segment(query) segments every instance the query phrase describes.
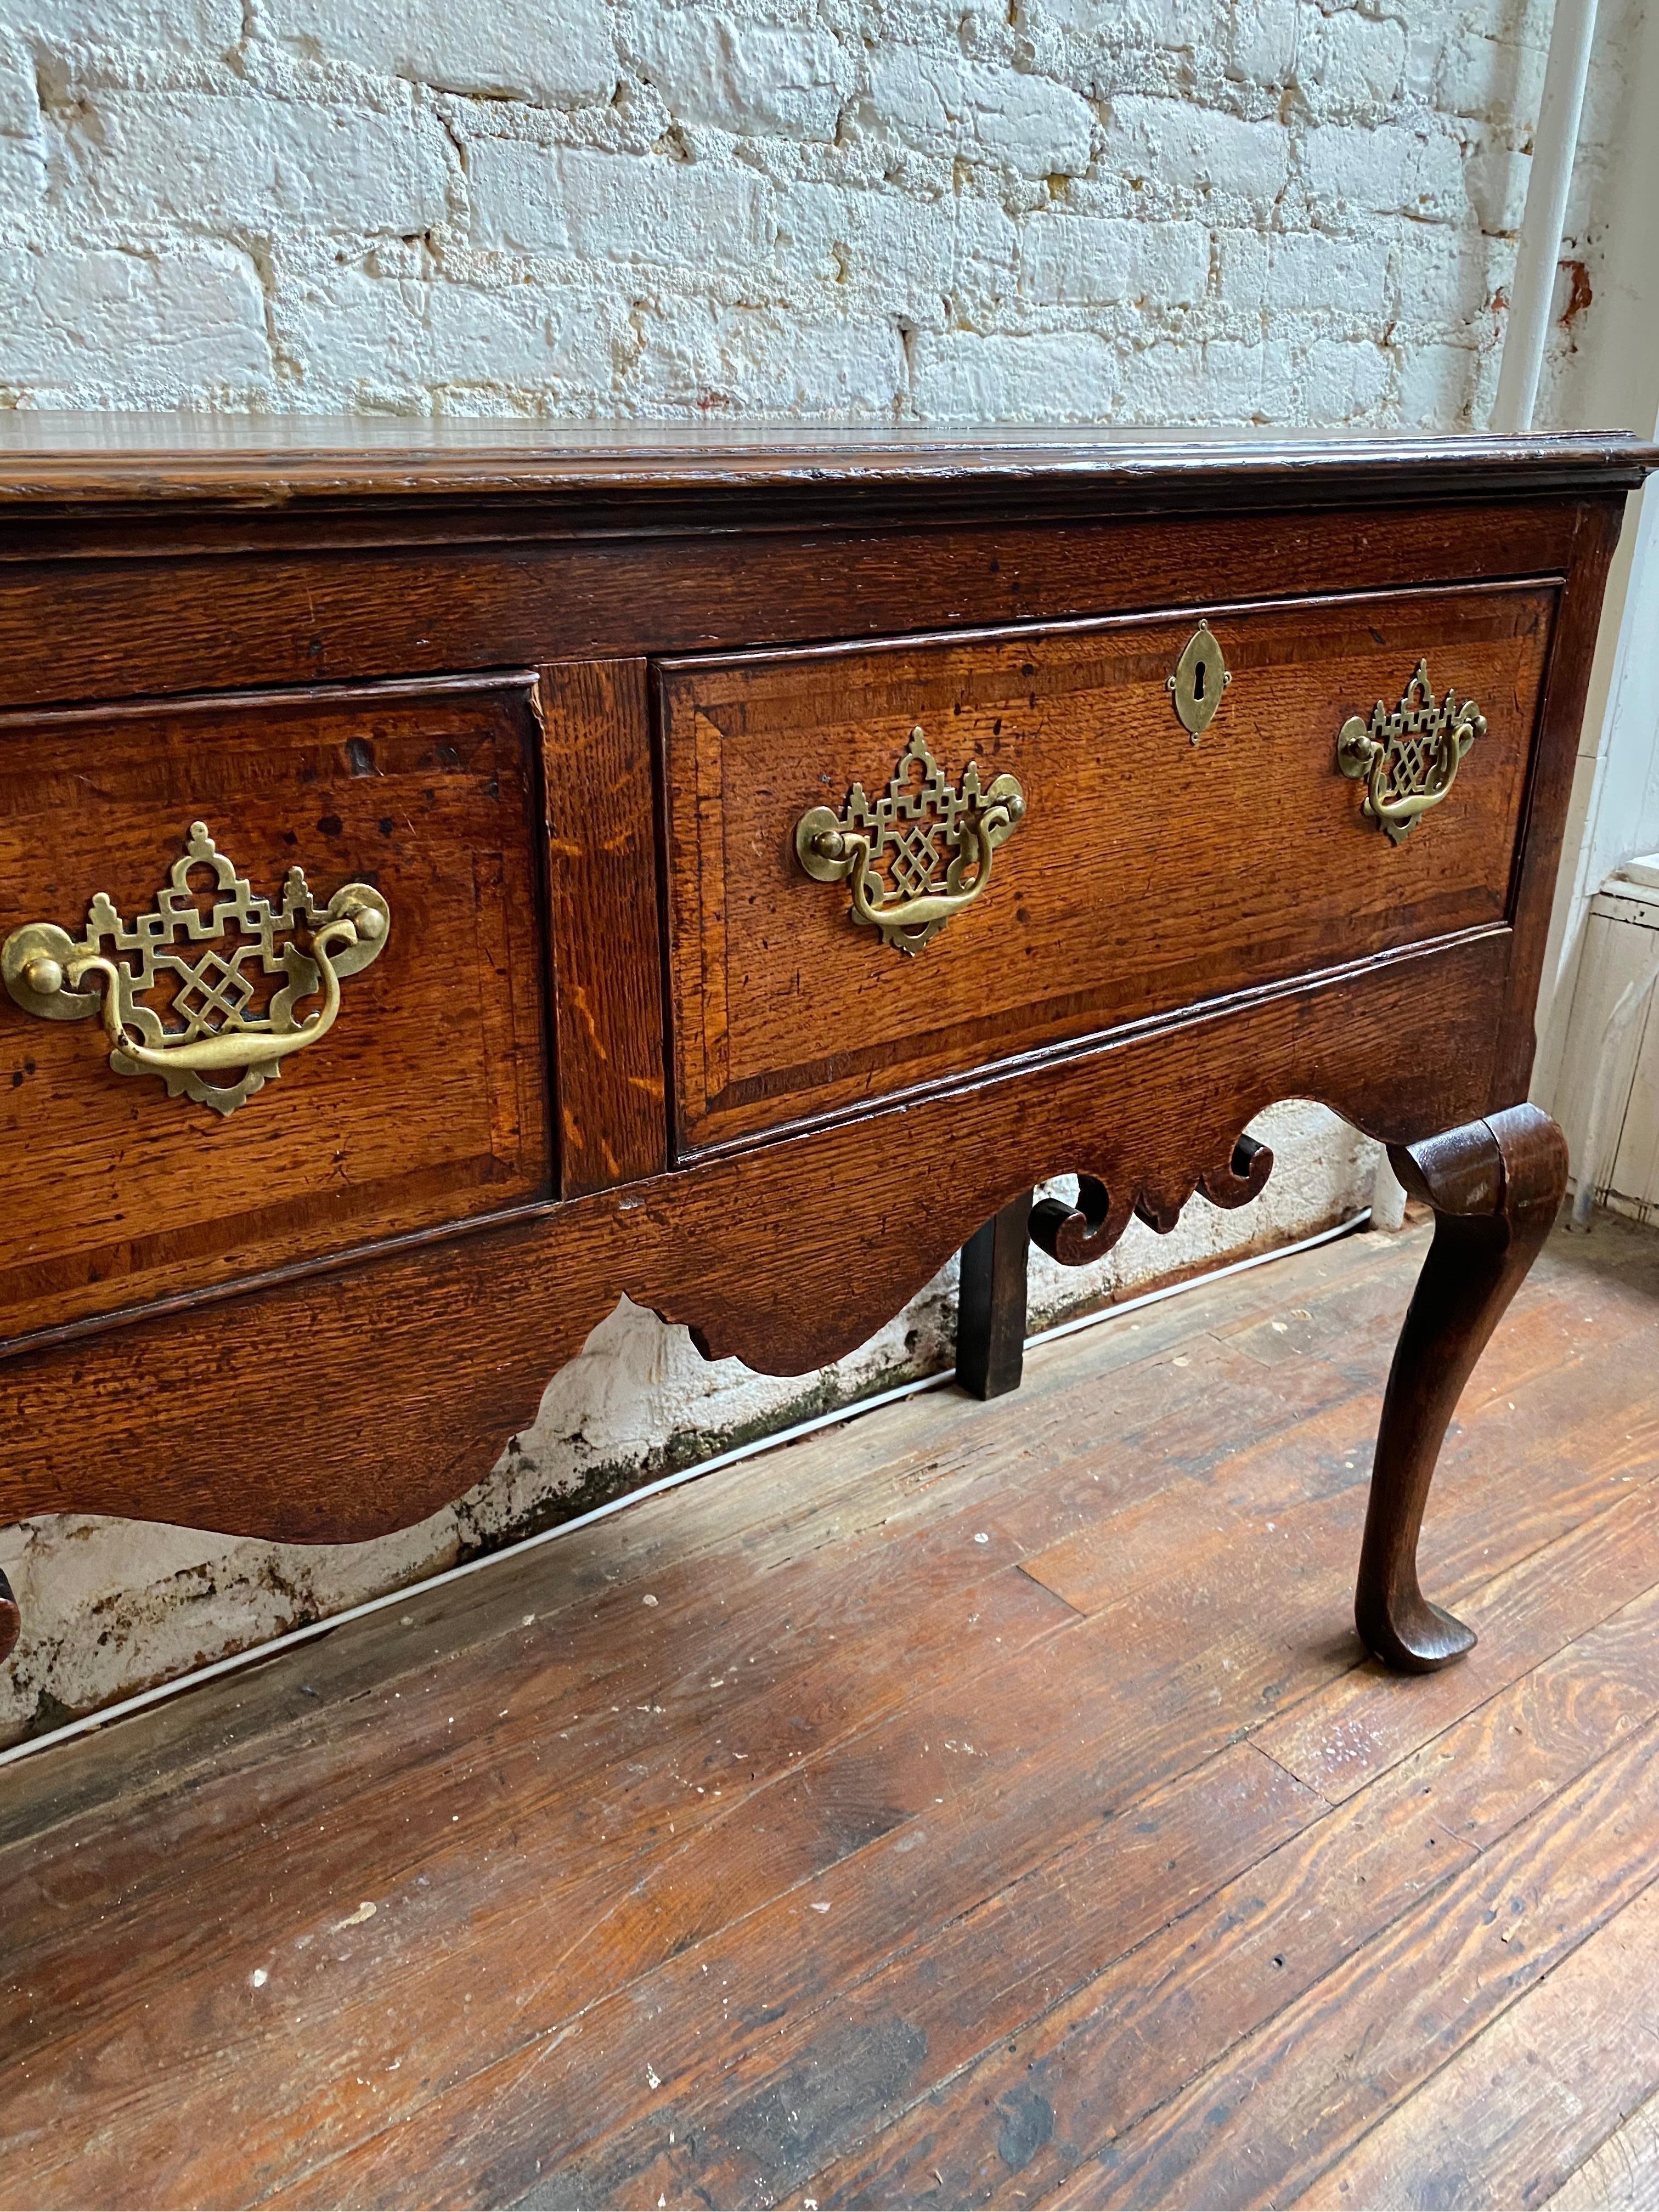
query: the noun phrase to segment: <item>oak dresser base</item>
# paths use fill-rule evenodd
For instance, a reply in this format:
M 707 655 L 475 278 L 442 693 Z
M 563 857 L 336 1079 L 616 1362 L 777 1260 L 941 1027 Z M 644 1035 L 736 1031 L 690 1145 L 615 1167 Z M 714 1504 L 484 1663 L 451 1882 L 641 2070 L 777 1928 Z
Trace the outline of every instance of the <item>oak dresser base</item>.
M 1437 1224 L 1383 1401 L 1355 1611 L 1361 1638 L 1387 1666 L 1422 1672 L 1467 1650 L 1472 1633 L 1422 1595 L 1416 1558 L 1435 1462 L 1461 1389 L 1555 1218 L 1567 1167 L 1559 1130 L 1526 1100 L 1535 999 L 1604 583 L 1626 498 L 1656 457 L 1629 438 L 1124 441 L 1061 434 L 526 432 L 490 425 L 300 425 L 286 447 L 233 426 L 7 418 L 0 429 L 0 1129 L 17 1163 L 0 1226 L 0 1522 L 63 1510 L 115 1514 L 301 1542 L 359 1541 L 417 1521 L 479 1480 L 622 1294 L 764 1372 L 810 1373 L 863 1343 L 962 1248 L 959 1376 L 983 1398 L 1019 1382 L 1028 1237 L 1063 1263 L 1097 1259 L 1135 1218 L 1167 1232 L 1189 1201 L 1248 1205 L 1273 1168 L 1246 1127 L 1275 1100 L 1316 1099 L 1380 1140 Z M 0 1653 L 16 1640 L 17 1606 L 0 1577 Z M 1071 1173 L 1074 1205 L 1031 1194 Z

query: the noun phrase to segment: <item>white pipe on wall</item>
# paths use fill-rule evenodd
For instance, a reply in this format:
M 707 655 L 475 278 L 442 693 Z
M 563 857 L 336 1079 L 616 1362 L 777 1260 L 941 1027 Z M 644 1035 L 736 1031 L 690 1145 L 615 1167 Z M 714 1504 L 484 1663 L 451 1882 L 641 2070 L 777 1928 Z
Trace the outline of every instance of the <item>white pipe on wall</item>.
M 1557 0 L 1492 424 L 1498 431 L 1525 431 L 1531 426 L 1549 332 L 1557 270 L 1596 19 L 1597 0 Z

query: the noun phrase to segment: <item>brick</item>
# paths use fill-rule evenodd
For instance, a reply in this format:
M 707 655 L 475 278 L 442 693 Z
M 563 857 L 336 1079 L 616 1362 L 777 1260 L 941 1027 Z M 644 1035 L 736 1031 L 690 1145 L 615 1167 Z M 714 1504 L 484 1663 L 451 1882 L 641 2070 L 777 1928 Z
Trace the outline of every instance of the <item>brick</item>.
M 1392 301 L 1389 272 L 1391 234 L 1385 230 L 1355 240 L 1319 233 L 1287 233 L 1273 238 L 1267 292 L 1272 313 L 1325 313 L 1344 323 L 1382 319 Z
M 457 92 L 513 96 L 555 106 L 609 99 L 617 79 L 618 64 L 608 10 L 599 0 L 489 0 L 487 4 L 467 4 L 467 0 L 264 0 L 264 25 L 273 35 L 380 74 L 401 76 Z
M 1265 313 L 1268 304 L 1268 278 L 1273 240 L 1270 234 L 1251 229 L 1223 228 L 1215 233 L 1215 255 L 1220 305 L 1227 313 L 1248 316 Z
M 854 202 L 866 196 L 856 187 L 806 181 L 789 183 L 774 194 L 769 205 L 770 245 L 787 276 L 793 280 L 840 282 L 843 274 L 839 250 L 846 246 L 855 224 Z M 919 216 L 927 213 L 929 204 L 905 199 L 904 205 L 915 208 Z
M 852 321 L 806 325 L 773 309 L 745 307 L 714 310 L 697 304 L 682 307 L 671 320 L 659 316 L 649 329 L 637 372 L 638 396 L 668 409 L 713 418 L 728 408 L 735 413 L 781 413 L 800 417 L 890 418 L 903 387 L 903 345 L 894 326 Z
M 1429 125 L 1419 138 L 1406 212 L 1417 218 L 1455 222 L 1465 219 L 1469 210 L 1469 195 L 1462 147 L 1444 125 Z
M 494 291 L 436 281 L 428 288 L 423 307 L 427 360 L 422 380 L 447 386 L 465 381 L 486 390 L 505 384 L 540 389 L 554 383 L 605 389 L 613 369 L 606 315 L 597 300 L 563 294 L 550 295 L 521 285 Z
M 1114 418 L 1133 422 L 1179 424 L 1225 420 L 1228 410 L 1214 407 L 1212 382 L 1206 366 L 1206 349 L 1166 339 L 1128 350 L 1120 366 L 1120 377 L 1114 403 Z
M 1203 52 L 1213 42 L 1217 29 L 1216 11 L 1212 0 L 1124 0 L 1110 11 L 1118 34 L 1124 42 L 1139 46 L 1155 46 L 1178 52 L 1194 53 Z
M 222 54 L 242 38 L 241 0 L 15 0 L 8 11 L 13 26 L 33 40 L 58 50 L 90 46 L 121 53 Z
M 1320 105 L 1341 110 L 1393 110 L 1400 95 L 1407 52 L 1406 33 L 1401 24 L 1387 19 L 1375 19 L 1348 9 L 1329 15 L 1315 15 L 1317 35 L 1308 41 L 1310 51 L 1298 70 L 1304 83 L 1316 87 Z
M 630 157 L 565 150 L 557 161 L 570 242 L 579 255 L 714 269 L 750 266 L 763 252 L 767 186 L 749 170 L 720 170 L 702 162 L 687 164 L 665 156 Z
M 1398 214 L 1403 207 L 1413 143 L 1407 132 L 1395 128 L 1364 129 L 1326 124 L 1310 131 L 1301 152 L 1300 175 L 1314 204 L 1339 216 L 1353 209 L 1362 212 Z
M 953 252 L 950 288 L 952 292 L 986 302 L 997 302 L 1017 289 L 1021 230 L 999 205 L 958 193 L 951 200 Z
M 34 70 L 30 57 L 20 40 L 0 34 L 0 134 L 21 137 L 32 136 L 39 128 L 40 118 Z
M 701 9 L 683 9 L 657 15 L 635 35 L 633 43 L 639 65 L 677 119 L 735 133 L 775 134 L 803 141 L 834 140 L 842 104 L 842 82 L 852 75 L 837 41 L 826 33 L 781 29 L 725 19 Z
M 108 211 L 124 216 L 239 227 L 258 233 L 307 226 L 357 233 L 420 233 L 445 219 L 451 149 L 435 116 L 410 111 L 314 106 L 257 95 L 103 94 L 94 101 L 92 128 L 82 133 L 83 160 L 94 194 Z
M 1291 419 L 1286 357 L 1283 345 L 1276 341 L 1249 343 L 1218 338 L 1204 347 L 1204 377 L 1210 396 L 1207 419 L 1243 423 L 1269 422 L 1283 424 Z
M 1302 15 L 1296 0 L 1257 0 L 1255 4 L 1236 9 L 1227 59 L 1227 74 L 1232 78 L 1263 87 L 1280 88 L 1291 81 L 1297 52 Z
M 1400 375 L 1397 398 L 1401 427 L 1409 430 L 1449 429 L 1466 422 L 1479 360 L 1477 349 L 1447 342 L 1415 346 L 1406 351 Z
M 1468 201 L 1482 229 L 1488 233 L 1512 235 L 1520 228 L 1530 173 L 1530 155 L 1510 148 L 1501 132 L 1489 131 L 1476 145 L 1468 160 L 1466 173 Z
M 869 91 L 860 111 L 866 129 L 890 131 L 921 149 L 974 150 L 1001 161 L 1027 177 L 1082 173 L 1089 165 L 1094 128 L 1093 112 L 1079 94 L 1048 79 L 908 47 L 881 47 L 872 60 Z
M 1317 339 L 1294 357 L 1292 373 L 1295 402 L 1301 419 L 1310 423 L 1336 424 L 1363 419 L 1380 405 L 1388 392 L 1392 362 L 1384 349 L 1374 343 Z
M 532 143 L 490 138 L 468 141 L 466 157 L 467 191 L 471 207 L 472 236 L 483 244 L 534 253 L 567 252 L 571 241 L 556 150 Z
M 775 198 L 771 215 L 776 254 L 787 282 L 844 289 L 865 305 L 876 305 L 915 324 L 943 325 L 946 300 L 970 300 L 987 310 L 1015 287 L 1019 230 L 997 203 L 963 192 L 924 199 L 895 191 L 797 184 Z
M 1280 122 L 1254 122 L 1180 103 L 1133 96 L 1113 100 L 1106 134 L 1105 162 L 1126 179 L 1190 191 L 1220 191 L 1255 202 L 1271 204 L 1284 189 L 1289 173 L 1290 138 Z
M 1627 105 L 1632 94 L 1630 70 L 1621 65 L 1611 40 L 1600 45 L 1586 82 L 1578 144 L 1581 154 L 1595 151 L 1606 155 L 1622 148 L 1628 126 Z M 1498 118 L 1515 125 L 1518 120 L 1523 131 L 1529 118 L 1523 116 Z M 1644 65 L 1638 60 L 1634 65 L 1638 70 Z
M 1408 214 L 1421 219 L 1458 220 L 1468 206 L 1468 196 L 1461 151 L 1455 141 L 1437 128 L 1418 132 L 1394 125 L 1368 129 L 1327 124 L 1310 131 L 1303 149 L 1301 173 L 1315 205 L 1339 216 L 1353 214 Z
M 1111 418 L 1119 378 L 1116 352 L 1096 336 L 1066 334 L 1018 337 L 954 332 L 918 337 L 915 348 L 914 398 L 922 419 L 933 422 L 1103 421 Z
M 1193 222 L 1147 223 L 1069 216 L 1042 216 L 1027 225 L 1021 258 L 1020 290 L 1040 303 L 1140 301 L 1148 306 L 1189 306 L 1204 295 L 1211 260 L 1208 233 Z
M 0 209 L 19 216 L 45 198 L 46 168 L 44 147 L 39 141 L 0 136 Z M 6 380 L 9 364 L 3 348 L 0 348 L 0 383 Z
M 330 270 L 285 286 L 276 316 L 283 350 L 296 367 L 307 402 L 310 405 L 348 405 L 384 394 L 397 398 L 466 386 L 483 392 L 608 390 L 613 372 L 609 314 L 599 300 L 565 293 L 550 296 L 528 286 L 504 284 L 494 289 L 431 277 L 385 276 L 362 267 Z
M 866 192 L 855 195 L 848 210 L 850 218 L 836 244 L 846 249 L 845 277 L 868 301 L 914 320 L 938 324 L 944 319 L 945 297 L 964 291 L 993 296 L 1012 288 L 1018 245 L 1014 228 L 1000 209 L 954 194 L 921 206 L 897 193 Z
M 1443 111 L 1474 118 L 1499 122 L 1535 117 L 1540 105 L 1547 50 L 1546 46 L 1521 43 L 1492 35 L 1488 25 L 1462 16 L 1450 26 L 1440 51 L 1433 80 L 1436 105 Z
M 1499 246 L 1479 231 L 1412 223 L 1403 228 L 1395 253 L 1401 322 L 1407 328 L 1445 328 L 1465 325 L 1488 313 L 1498 280 Z
M 116 252 L 81 252 L 59 246 L 46 253 L 21 250 L 0 254 L 0 330 L 7 334 L 3 374 L 9 381 L 38 386 L 43 397 L 58 404 L 167 407 L 213 390 L 232 405 L 271 386 L 272 366 L 265 331 L 263 292 L 250 262 L 224 248 L 207 247 L 154 256 Z
M 765 343 L 752 349 L 733 348 L 725 358 L 744 371 L 745 404 L 761 413 L 889 419 L 902 398 L 906 374 L 903 341 L 891 323 L 854 323 L 811 325 L 784 320 L 766 333 Z
M 475 235 L 481 242 L 532 252 L 572 253 L 586 258 L 711 269 L 752 266 L 763 251 L 768 188 L 753 173 L 678 161 L 666 155 L 631 156 L 541 148 L 520 142 L 485 139 L 468 145 L 468 177 Z
M 1434 106 L 1433 90 L 1441 53 L 1440 22 L 1432 16 L 1419 15 L 1406 23 L 1407 49 L 1402 80 L 1402 97 L 1419 106 Z
M 1211 0 L 1047 0 L 1043 15 L 1062 27 L 1087 36 L 1108 32 L 1116 44 L 1133 47 L 1154 46 L 1193 53 L 1206 46 L 1215 35 L 1216 11 Z

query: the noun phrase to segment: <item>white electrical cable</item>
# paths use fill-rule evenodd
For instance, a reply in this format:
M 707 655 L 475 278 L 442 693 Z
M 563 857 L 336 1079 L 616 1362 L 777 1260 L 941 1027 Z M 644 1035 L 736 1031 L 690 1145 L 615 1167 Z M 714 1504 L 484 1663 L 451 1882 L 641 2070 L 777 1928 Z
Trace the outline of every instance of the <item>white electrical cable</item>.
M 708 1474 L 954 1381 L 954 1370 L 944 1370 L 820 1414 L 655 1480 L 564 1522 L 409 1585 L 405 1585 L 158 1685 L 0 1751 L 0 1768 L 85 1735 L 232 1673 L 258 1666 L 286 1650 L 315 1640 L 349 1623 L 394 1606 L 407 1606 L 453 1583 L 568 1535 L 640 1502 Z M 1368 1208 L 1324 1231 L 1073 1318 L 1026 1338 L 1028 1350 L 1228 1278 L 1341 1239 L 1364 1227 L 1370 1218 Z

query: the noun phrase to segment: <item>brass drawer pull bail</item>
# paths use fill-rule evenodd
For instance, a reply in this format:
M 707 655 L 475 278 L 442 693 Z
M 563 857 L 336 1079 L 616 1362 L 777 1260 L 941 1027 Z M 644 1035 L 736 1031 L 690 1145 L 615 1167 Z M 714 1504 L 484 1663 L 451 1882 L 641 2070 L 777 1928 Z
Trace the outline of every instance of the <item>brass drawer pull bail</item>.
M 280 1069 L 286 1055 L 319 1042 L 332 1028 L 341 1006 L 341 981 L 370 965 L 388 941 L 391 910 L 383 895 L 369 884 L 349 883 L 319 908 L 299 866 L 289 869 L 280 908 L 256 895 L 198 821 L 152 911 L 125 923 L 106 893 L 94 897 L 82 941 L 52 923 L 29 923 L 12 933 L 0 950 L 0 974 L 13 1000 L 24 1011 L 50 1019 L 70 1021 L 100 1016 L 115 1073 L 161 1076 L 171 1097 L 185 1095 L 228 1116 Z M 189 886 L 191 871 L 211 869 L 215 887 L 205 901 Z M 260 978 L 275 976 L 286 981 L 262 1006 Z M 321 991 L 323 1004 L 301 1016 L 297 1008 Z M 213 1080 L 239 1070 L 235 1081 Z
M 1337 740 L 1337 764 L 1343 775 L 1365 783 L 1362 815 L 1378 823 L 1395 845 L 1401 844 L 1422 817 L 1448 797 L 1464 757 L 1476 738 L 1486 735 L 1486 720 L 1471 699 L 1459 704 L 1451 688 L 1439 703 L 1435 701 L 1425 657 L 1392 712 L 1378 699 L 1367 722 L 1356 714 L 1344 722 Z
M 991 883 L 994 854 L 1024 818 L 1025 799 L 1017 778 L 1006 773 L 982 787 L 976 763 L 967 765 L 959 787 L 951 787 L 932 755 L 921 726 L 916 726 L 884 795 L 872 806 L 860 782 L 854 784 L 841 816 L 823 805 L 808 809 L 796 824 L 795 841 L 799 864 L 817 881 L 848 883 L 854 921 L 875 927 L 885 943 L 915 957 L 957 915 L 977 901 Z

